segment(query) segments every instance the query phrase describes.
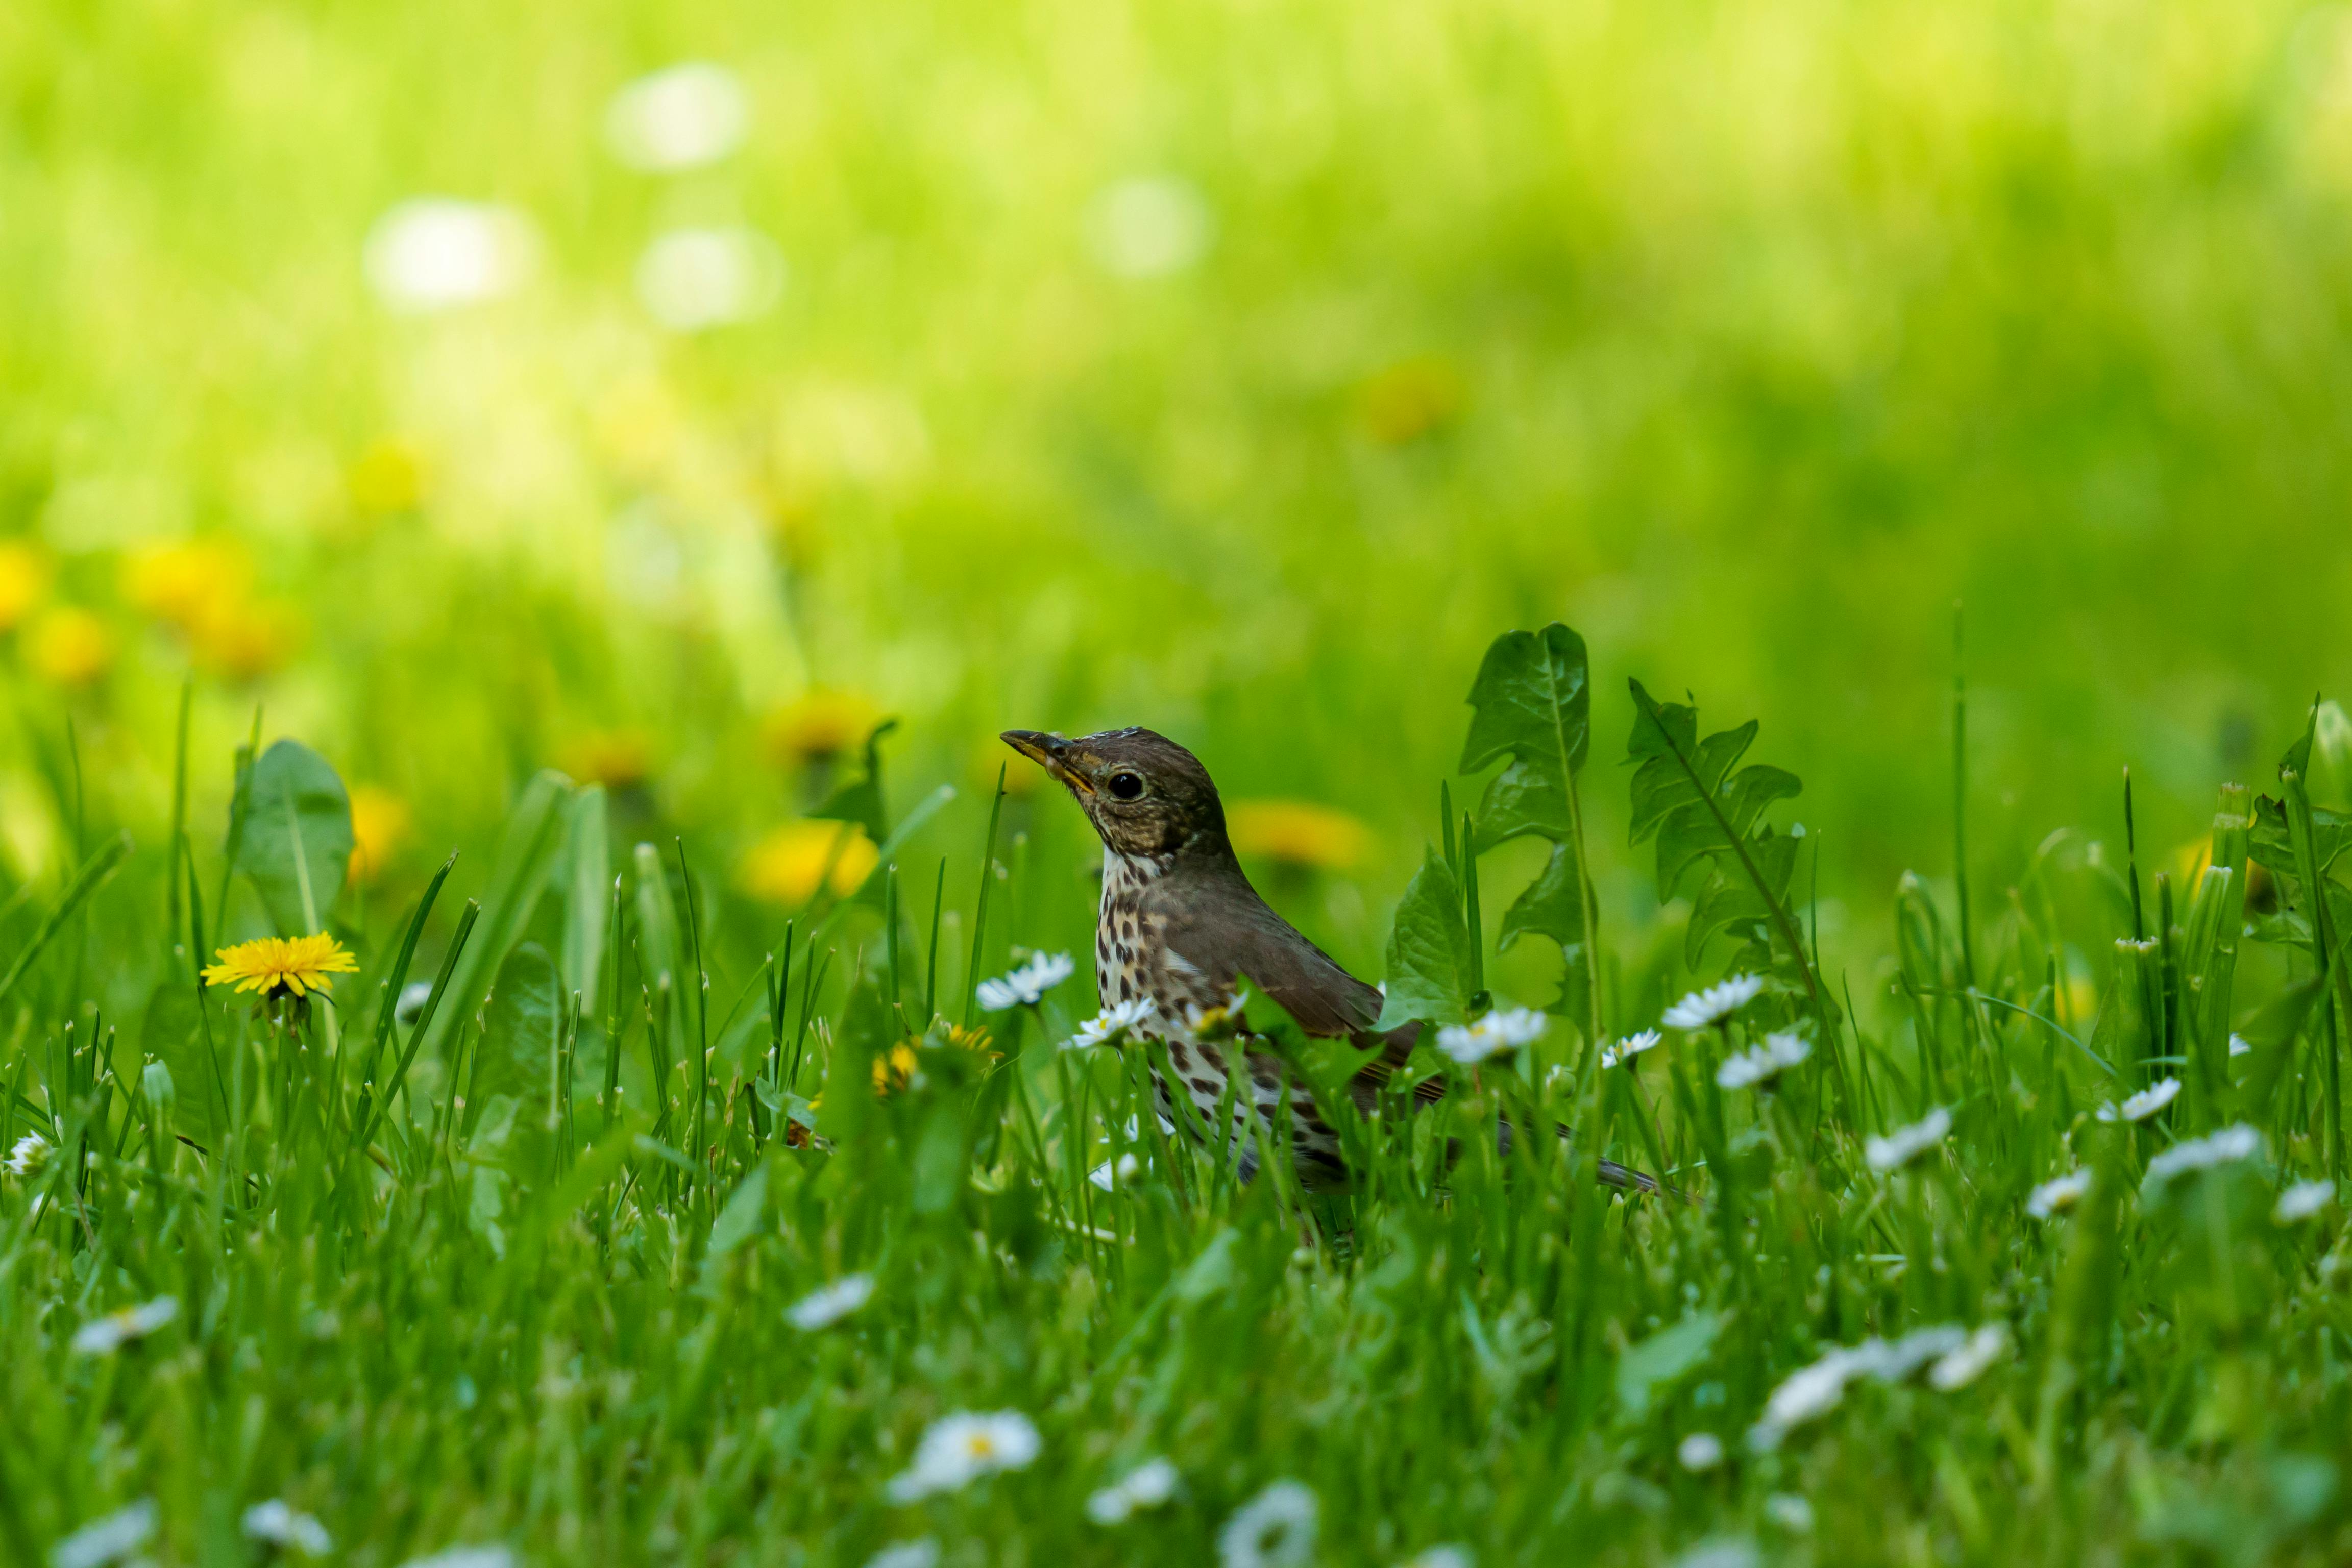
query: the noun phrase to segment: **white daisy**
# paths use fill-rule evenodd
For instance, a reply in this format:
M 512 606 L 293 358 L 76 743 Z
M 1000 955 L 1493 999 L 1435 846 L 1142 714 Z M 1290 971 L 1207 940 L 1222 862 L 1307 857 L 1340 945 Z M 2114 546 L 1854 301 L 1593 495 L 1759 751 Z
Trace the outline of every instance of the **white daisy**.
M 885 1547 L 868 1561 L 867 1568 L 935 1568 L 940 1557 L 940 1549 L 936 1540 L 927 1537 L 908 1542 L 896 1542 Z
M 742 142 L 750 119 L 749 97 L 735 72 L 709 61 L 677 64 L 628 83 L 615 94 L 606 111 L 606 135 L 617 157 L 632 167 L 653 173 L 675 173 L 716 163 L 734 152 Z
M 1865 1157 L 1872 1169 L 1885 1173 L 1898 1169 L 1939 1144 L 1948 1133 L 1952 1124 L 1949 1111 L 1938 1106 L 1919 1122 L 1901 1129 L 1885 1137 L 1870 1137 L 1865 1145 Z
M 1006 1011 L 1019 1005 L 1035 1005 L 1045 993 L 1067 979 L 1075 973 L 1075 965 L 1069 954 L 1037 952 L 1019 967 L 1000 977 L 981 982 L 976 993 L 982 1007 L 992 1012 Z
M 284 1549 L 290 1548 L 311 1557 L 325 1556 L 332 1548 L 331 1539 L 316 1517 L 295 1510 L 282 1500 L 272 1499 L 247 1509 L 242 1521 L 243 1531 L 248 1538 Z
M 1717 1071 L 1717 1082 L 1723 1089 L 1737 1089 L 1769 1082 L 1781 1072 L 1802 1063 L 1812 1054 L 1810 1042 L 1791 1032 L 1779 1032 L 1769 1035 L 1761 1045 L 1727 1058 Z
M 1025 1415 L 1010 1410 L 992 1413 L 958 1412 L 934 1422 L 922 1437 L 909 1468 L 891 1479 L 887 1489 L 893 1501 L 905 1502 L 937 1493 L 959 1490 L 982 1476 L 998 1471 L 1023 1468 L 1034 1460 L 1043 1446 L 1036 1429 Z
M 158 1520 L 158 1507 L 152 1500 L 143 1500 L 82 1527 L 53 1546 L 50 1557 L 51 1568 L 103 1568 L 138 1551 L 154 1535 Z
M 1116 1162 L 1107 1160 L 1089 1171 L 1089 1181 L 1099 1189 L 1106 1192 L 1115 1191 L 1118 1184 L 1129 1179 L 1141 1168 L 1136 1154 L 1129 1152 L 1119 1155 Z
M 1298 1481 L 1285 1479 L 1272 1483 L 1232 1516 L 1219 1531 L 1219 1547 L 1222 1568 L 1268 1568 L 1306 1563 L 1311 1560 L 1318 1531 L 1319 1505 L 1315 1493 Z
M 2253 1157 L 2261 1152 L 2263 1143 L 2258 1131 L 2242 1122 L 2202 1138 L 2179 1143 L 2153 1157 L 2148 1163 L 2144 1186 L 2148 1189 L 2159 1188 L 2174 1175 Z
M 2228 1056 L 2233 1058 L 2252 1054 L 2253 1046 L 2242 1036 L 2232 1033 L 2228 1039 Z
M 1172 275 L 1191 268 L 1205 254 L 1213 237 L 1214 221 L 1207 203 L 1194 186 L 1181 179 L 1165 175 L 1128 177 L 1108 185 L 1095 200 L 1088 222 L 1093 250 L 1103 269 L 1118 277 L 1140 279 Z
M 2336 1187 L 2332 1180 L 2299 1181 L 2280 1193 L 2273 1212 L 2274 1222 L 2284 1226 L 2297 1224 L 2316 1215 L 2333 1200 Z
M 127 1342 L 146 1336 L 176 1319 L 180 1306 L 174 1298 L 163 1297 L 85 1322 L 73 1336 L 70 1347 L 76 1354 L 111 1354 Z
M 28 1132 L 16 1141 L 5 1161 L 5 1168 L 10 1173 L 22 1177 L 29 1177 L 38 1173 L 47 1163 L 50 1152 L 50 1146 L 47 1140 L 37 1133 Z
M 2172 1102 L 2181 1091 L 2182 1084 L 2179 1078 L 2168 1077 L 2125 1099 L 2120 1107 L 2112 1104 L 2105 1105 L 2097 1110 L 2097 1120 L 2113 1124 L 2118 1121 L 2136 1123 L 2144 1121 Z
M 1466 1026 L 1446 1026 L 1438 1031 L 1436 1042 L 1439 1051 L 1464 1066 L 1473 1066 L 1531 1043 L 1544 1034 L 1549 1022 L 1545 1015 L 1533 1009 L 1498 1009 Z
M 459 1545 L 447 1548 L 427 1556 L 410 1560 L 404 1568 L 517 1568 L 517 1561 L 511 1550 L 503 1544 L 493 1543 L 478 1545 Z
M 1697 1432 L 1685 1436 L 1678 1446 L 1676 1452 L 1677 1459 L 1684 1468 L 1695 1473 L 1706 1471 L 1720 1465 L 1724 1458 L 1724 1449 L 1720 1438 L 1712 1433 Z
M 1801 1495 L 1790 1493 L 1773 1493 L 1767 1497 L 1764 1506 L 1767 1516 L 1785 1530 L 1792 1533 L 1809 1533 L 1814 1526 L 1814 1513 L 1809 1500 Z
M 1662 1040 L 1661 1032 L 1654 1029 L 1640 1031 L 1622 1038 L 1616 1046 L 1603 1048 L 1600 1064 L 1604 1069 L 1616 1067 L 1655 1047 Z
M 1762 1557 L 1752 1543 L 1745 1540 L 1718 1538 L 1701 1542 L 1674 1559 L 1671 1568 L 1761 1568 Z
M 786 1310 L 787 1320 L 796 1328 L 811 1332 L 830 1326 L 862 1308 L 872 1296 L 876 1283 L 870 1274 L 860 1273 L 845 1276 L 804 1297 Z
M 1402 1568 L 1475 1568 L 1475 1559 L 1466 1548 L 1456 1544 L 1445 1543 L 1426 1548 L 1403 1564 Z
M 1172 1497 L 1181 1478 L 1174 1466 L 1165 1458 L 1152 1458 L 1135 1468 L 1117 1482 L 1093 1492 L 1086 1505 L 1086 1512 L 1095 1522 L 1108 1526 L 1123 1522 L 1139 1510 L 1160 1507 Z
M 1963 1351 L 1970 1341 L 1958 1325 L 1946 1324 L 1918 1330 L 1892 1342 L 1872 1337 L 1853 1347 L 1833 1347 L 1811 1364 L 1790 1375 L 1772 1393 L 1762 1416 L 1748 1435 L 1750 1446 L 1761 1452 L 1776 1447 L 1790 1430 L 1828 1413 L 1841 1402 L 1845 1386 L 1856 1377 L 1869 1376 L 1886 1383 L 1905 1382 L 1924 1365 Z
M 1759 976 L 1738 973 L 1716 984 L 1687 995 L 1666 1011 L 1662 1021 L 1667 1027 L 1688 1031 L 1704 1028 L 1727 1018 L 1755 998 L 1762 991 L 1764 982 Z
M 1084 1049 L 1108 1043 L 1139 1032 L 1156 1014 L 1156 1005 L 1150 997 L 1137 997 L 1104 1008 L 1094 1017 L 1080 1026 L 1069 1040 L 1064 1043 L 1063 1049 Z
M 782 292 L 786 278 L 785 261 L 773 241 L 757 230 L 744 226 L 677 228 L 655 236 L 641 255 L 635 274 L 639 300 L 657 323 L 676 332 L 693 332 L 759 317 L 771 308 Z
M 1927 1375 L 1930 1384 L 1940 1392 L 1953 1392 L 1974 1381 L 2008 1352 L 2010 1341 L 2007 1324 L 1996 1321 L 1985 1323 L 1971 1332 L 1965 1342 L 1938 1358 Z
M 2087 1169 L 2078 1171 L 2053 1178 L 2036 1186 L 2028 1198 L 2027 1210 L 2032 1217 L 2045 1219 L 2073 1207 L 2087 1194 L 2093 1183 L 2093 1173 Z

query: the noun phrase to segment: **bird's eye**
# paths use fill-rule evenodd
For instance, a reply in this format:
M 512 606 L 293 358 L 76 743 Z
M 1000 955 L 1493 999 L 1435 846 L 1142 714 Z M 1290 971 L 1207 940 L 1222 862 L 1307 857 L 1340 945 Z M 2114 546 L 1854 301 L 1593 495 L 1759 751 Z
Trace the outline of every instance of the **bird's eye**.
M 1135 773 L 1123 771 L 1113 775 L 1108 782 L 1109 792 L 1115 798 L 1124 801 L 1131 801 L 1138 798 L 1143 792 L 1143 781 Z

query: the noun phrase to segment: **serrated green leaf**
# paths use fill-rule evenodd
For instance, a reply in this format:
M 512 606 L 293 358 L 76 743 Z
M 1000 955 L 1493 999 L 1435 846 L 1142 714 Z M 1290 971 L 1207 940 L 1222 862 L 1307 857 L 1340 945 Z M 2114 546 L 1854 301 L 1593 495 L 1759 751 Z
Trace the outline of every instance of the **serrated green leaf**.
M 1433 851 L 1426 851 L 1423 866 L 1410 882 L 1397 911 L 1387 955 L 1387 996 L 1376 1028 L 1386 1030 L 1414 1022 L 1463 1023 L 1474 987 L 1475 959 L 1464 919 L 1462 894 L 1452 872 Z
M 1695 963 L 1707 941 L 1719 932 L 1745 924 L 1769 921 L 1772 910 L 1756 887 L 1736 863 L 1728 868 L 1718 867 L 1710 876 L 1694 903 L 1686 929 L 1685 961 Z M 1784 898 L 1801 843 L 1801 839 L 1767 831 L 1750 843 L 1750 851 L 1775 900 Z
M 1511 631 L 1491 644 L 1469 694 L 1474 712 L 1459 771 L 1476 773 L 1507 754 L 1511 762 L 1486 786 L 1477 816 L 1477 840 L 1482 849 L 1532 832 L 1561 843 L 1574 833 L 1574 816 L 1570 798 L 1573 773 L 1581 768 L 1590 749 L 1590 695 L 1587 649 L 1580 636 L 1557 621 L 1538 632 Z
M 2315 974 L 2290 983 L 2248 1019 L 2239 1032 L 2253 1048 L 2240 1069 L 2236 1089 L 2237 1101 L 2242 1115 L 2257 1118 L 2268 1115 L 2271 1100 L 2290 1060 L 2294 1042 L 2326 988 L 2326 976 Z
M 2250 854 L 2268 869 L 2292 879 L 2297 877 L 2300 869 L 2285 801 L 2263 795 L 2255 800 L 2249 838 Z M 2321 871 L 2325 873 L 2352 840 L 2352 817 L 2317 805 L 2311 809 L 2314 847 Z
M 273 743 L 251 767 L 245 828 L 238 847 L 236 870 L 251 881 L 280 935 L 299 935 L 322 930 L 326 915 L 341 892 L 354 842 L 347 793 L 336 771 L 319 754 L 290 738 Z

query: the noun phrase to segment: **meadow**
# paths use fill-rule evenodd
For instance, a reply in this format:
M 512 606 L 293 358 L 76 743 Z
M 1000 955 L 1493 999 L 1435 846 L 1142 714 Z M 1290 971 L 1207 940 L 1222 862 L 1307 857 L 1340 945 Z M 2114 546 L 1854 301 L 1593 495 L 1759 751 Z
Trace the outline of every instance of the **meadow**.
M 1172 1563 L 2339 1562 L 2348 1552 L 2343 850 L 2352 813 L 2344 417 L 2352 221 L 2352 24 L 2338 6 L 1859 5 L 1012 6 L 87 6 L 41 0 L 0 13 L 0 1558 L 32 1565 Z M 1145 1043 L 1089 1021 L 1099 849 L 1076 807 L 997 731 L 1139 724 L 1192 745 L 1222 784 L 1242 861 L 1273 904 L 1427 1030 L 1412 1068 L 1450 1092 L 1419 1117 L 1343 1104 L 1349 1052 L 1246 1008 L 1339 1126 L 1356 1179 L 1327 1194 L 1150 1114 Z M 1661 1175 L 1671 1193 L 1628 1196 L 1592 1181 L 1602 1157 Z

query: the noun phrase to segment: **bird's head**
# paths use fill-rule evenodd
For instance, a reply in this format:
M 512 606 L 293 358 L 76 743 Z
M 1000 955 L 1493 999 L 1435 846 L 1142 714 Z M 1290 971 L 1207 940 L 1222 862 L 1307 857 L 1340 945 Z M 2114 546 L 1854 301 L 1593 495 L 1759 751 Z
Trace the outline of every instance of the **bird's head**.
M 1229 852 L 1223 810 L 1214 784 L 1199 760 L 1185 748 L 1148 729 L 1131 728 L 1071 739 L 1038 731 L 1008 730 L 1001 738 L 1070 789 L 1108 849 L 1129 857 Z

